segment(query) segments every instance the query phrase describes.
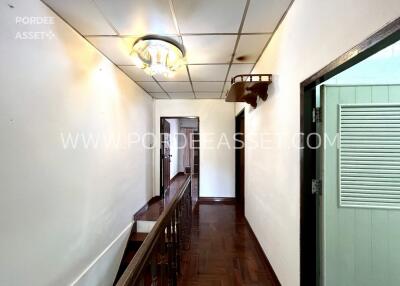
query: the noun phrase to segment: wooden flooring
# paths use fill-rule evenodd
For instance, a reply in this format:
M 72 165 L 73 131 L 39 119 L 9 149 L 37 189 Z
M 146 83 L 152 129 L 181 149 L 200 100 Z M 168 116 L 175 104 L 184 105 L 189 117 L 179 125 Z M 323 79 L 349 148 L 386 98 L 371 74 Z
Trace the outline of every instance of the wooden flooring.
M 182 186 L 188 176 L 189 175 L 180 174 L 172 181 L 169 190 L 165 194 L 164 198 L 157 197 L 157 198 L 153 200 L 136 214 L 135 215 L 135 220 L 153 221 L 157 221 L 157 220 L 161 215 L 164 209 L 168 206 Z
M 182 274 L 179 280 L 179 285 L 207 286 L 260 285 L 267 286 L 280 284 L 274 280 L 274 275 L 271 271 L 259 250 L 257 243 L 253 237 L 250 229 L 246 223 L 242 213 L 235 204 L 229 204 L 205 203 L 199 202 L 196 207 L 193 214 L 193 226 L 191 236 L 191 248 L 183 254 L 182 265 Z

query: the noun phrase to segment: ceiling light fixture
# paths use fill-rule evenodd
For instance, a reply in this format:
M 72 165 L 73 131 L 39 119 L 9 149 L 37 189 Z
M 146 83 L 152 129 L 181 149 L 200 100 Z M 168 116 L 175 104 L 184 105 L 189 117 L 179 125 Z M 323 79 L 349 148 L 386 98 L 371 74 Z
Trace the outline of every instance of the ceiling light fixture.
M 185 57 L 185 50 L 183 46 L 171 38 L 153 35 L 148 35 L 136 40 L 133 45 L 131 54 L 133 57 L 134 64 L 138 67 L 142 69 L 148 74 L 152 76 L 159 74 L 163 75 L 166 77 L 172 77 L 176 71 L 186 64 Z

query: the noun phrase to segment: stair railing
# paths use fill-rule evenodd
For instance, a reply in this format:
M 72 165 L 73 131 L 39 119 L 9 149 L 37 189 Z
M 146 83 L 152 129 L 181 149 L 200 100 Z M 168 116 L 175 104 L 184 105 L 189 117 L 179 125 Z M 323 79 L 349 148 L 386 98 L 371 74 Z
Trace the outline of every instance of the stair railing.
M 117 283 L 116 286 L 153 286 L 157 285 L 166 286 L 176 286 L 181 269 L 181 258 L 182 252 L 190 247 L 190 237 L 192 208 L 191 187 L 191 176 L 188 176 L 184 183 L 169 205 L 160 216 L 153 228 L 147 236 Z

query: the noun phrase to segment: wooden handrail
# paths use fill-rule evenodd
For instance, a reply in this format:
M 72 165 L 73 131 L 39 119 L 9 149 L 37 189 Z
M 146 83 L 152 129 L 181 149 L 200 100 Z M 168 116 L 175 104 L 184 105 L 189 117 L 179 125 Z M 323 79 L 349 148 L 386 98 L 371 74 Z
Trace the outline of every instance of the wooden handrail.
M 116 286 L 130 286 L 137 285 L 142 277 L 146 267 L 150 264 L 154 264 L 153 260 L 157 258 L 153 257 L 159 255 L 157 252 L 155 256 L 156 247 L 161 243 L 164 243 L 167 235 L 171 236 L 171 230 L 176 232 L 176 237 L 170 241 L 179 244 L 178 238 L 179 234 L 179 225 L 180 223 L 178 215 L 179 211 L 178 209 L 182 208 L 182 202 L 185 195 L 188 195 L 190 200 L 190 212 L 191 210 L 191 176 L 188 176 L 183 184 L 171 202 L 163 212 L 152 229 L 147 236 L 117 283 Z M 165 254 L 169 256 L 169 253 Z M 154 283 L 154 277 L 152 279 Z

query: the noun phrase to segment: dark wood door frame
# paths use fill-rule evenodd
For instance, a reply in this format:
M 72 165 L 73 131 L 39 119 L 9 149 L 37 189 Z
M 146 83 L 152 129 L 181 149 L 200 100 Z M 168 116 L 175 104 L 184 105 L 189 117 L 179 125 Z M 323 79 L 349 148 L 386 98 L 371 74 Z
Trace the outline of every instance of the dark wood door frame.
M 197 119 L 198 133 L 200 133 L 200 118 L 197 116 L 161 116 L 160 119 L 160 135 L 162 132 L 162 124 L 163 120 L 168 119 Z M 163 195 L 162 180 L 163 173 L 162 168 L 162 160 L 161 155 L 162 157 L 161 148 L 161 144 L 160 146 L 160 156 L 159 154 L 160 160 L 160 166 L 159 170 L 160 176 L 160 193 L 161 197 Z M 198 179 L 197 184 L 198 198 L 200 198 L 200 160 L 199 162 Z M 161 135 L 160 138 L 162 140 Z
M 400 40 L 400 18 L 398 18 L 353 48 L 333 61 L 325 67 L 302 82 L 300 86 L 300 128 L 301 132 L 300 171 L 300 274 L 301 286 L 312 286 L 317 285 L 316 232 L 316 196 L 311 194 L 311 185 L 316 173 L 316 150 L 306 145 L 307 136 L 316 132 L 316 127 L 313 121 L 312 109 L 316 106 L 315 91 L 317 86 L 330 78 L 351 67 L 383 49 Z M 309 144 L 315 147 L 315 143 L 310 139 Z
M 244 213 L 245 194 L 244 193 L 244 178 L 245 180 L 244 172 L 244 168 L 245 168 L 243 160 L 244 160 L 243 156 L 244 148 L 239 140 L 244 141 L 245 139 L 244 135 L 238 136 L 238 133 L 245 132 L 244 125 L 241 131 L 241 124 L 245 125 L 245 112 L 244 107 L 238 114 L 235 118 L 235 136 L 236 134 L 235 141 L 235 195 L 237 203 L 241 205 L 241 209 Z
M 170 184 L 170 165 L 171 161 L 170 146 L 170 137 L 169 139 L 170 131 L 170 126 L 168 121 L 164 117 L 160 122 L 160 140 L 161 138 L 160 147 L 160 195 L 163 199 L 165 193 L 169 190 Z M 166 146 L 166 142 L 168 142 L 168 146 Z M 168 137 L 165 135 L 168 134 Z M 168 138 L 168 141 L 165 140 Z

